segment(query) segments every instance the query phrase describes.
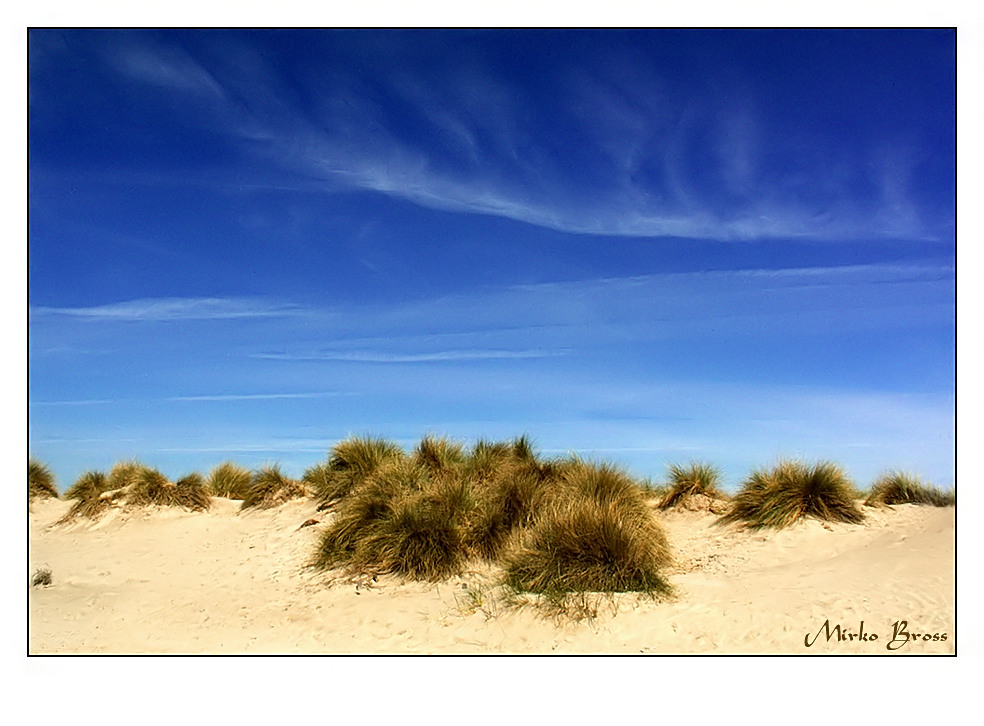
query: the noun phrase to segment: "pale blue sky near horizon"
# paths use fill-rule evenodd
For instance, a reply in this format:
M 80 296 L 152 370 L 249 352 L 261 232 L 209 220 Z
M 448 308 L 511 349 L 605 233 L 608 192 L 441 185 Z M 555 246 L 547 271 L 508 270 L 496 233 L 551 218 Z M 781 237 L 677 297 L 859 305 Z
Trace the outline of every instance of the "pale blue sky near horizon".
M 887 468 L 908 469 L 942 486 L 954 485 L 955 249 L 955 34 L 951 31 L 44 31 L 29 34 L 29 453 L 51 465 L 63 490 L 82 472 L 135 456 L 175 477 L 231 459 L 248 466 L 277 462 L 297 476 L 346 435 L 371 433 L 411 447 L 427 432 L 470 442 L 529 434 L 545 454 L 575 453 L 621 464 L 638 476 L 661 480 L 669 463 L 699 460 L 719 465 L 733 490 L 751 470 L 785 456 L 838 461 L 862 487 Z

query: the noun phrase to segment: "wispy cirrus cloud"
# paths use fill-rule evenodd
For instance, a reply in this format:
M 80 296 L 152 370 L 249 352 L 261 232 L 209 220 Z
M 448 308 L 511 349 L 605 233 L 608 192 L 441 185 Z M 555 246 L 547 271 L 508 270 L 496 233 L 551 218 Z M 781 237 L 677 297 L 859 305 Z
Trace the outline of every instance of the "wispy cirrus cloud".
M 319 392 L 238 394 L 209 394 L 157 397 L 151 397 L 144 399 L 122 398 L 84 399 L 66 400 L 30 400 L 30 406 L 86 406 L 117 405 L 123 403 L 139 403 L 144 404 L 166 402 L 236 402 L 319 399 L 353 395 L 349 392 L 337 391 L 323 391 Z
M 222 298 L 149 298 L 89 307 L 55 307 L 37 306 L 30 309 L 31 317 L 66 317 L 94 321 L 111 321 L 115 322 L 136 321 L 151 322 L 177 320 L 219 320 L 243 318 L 260 318 L 281 317 L 295 315 L 303 310 L 294 304 L 268 302 L 254 299 Z
M 173 45 L 161 45 L 153 47 L 134 45 L 124 45 L 109 55 L 110 62 L 123 74 L 134 80 L 167 89 L 174 90 L 216 100 L 222 100 L 226 97 L 223 89 L 203 66 L 195 61 L 188 53 Z
M 492 350 L 474 349 L 466 350 L 431 351 L 415 353 L 389 353 L 378 351 L 326 351 L 294 354 L 284 353 L 262 353 L 252 356 L 261 359 L 287 361 L 327 361 L 369 363 L 419 363 L 543 358 L 570 354 L 571 350 Z
M 37 401 L 33 400 L 28 403 L 32 406 L 90 406 L 116 404 L 121 399 L 89 399 L 67 400 L 46 400 Z
M 327 35 L 320 39 L 335 55 L 335 63 L 298 59 L 289 78 L 264 53 L 261 37 L 223 33 L 215 38 L 222 52 L 159 42 L 108 54 L 110 66 L 127 79 L 208 100 L 208 111 L 193 118 L 236 143 L 249 167 L 256 158 L 301 180 L 319 179 L 326 192 L 349 189 L 379 192 L 431 209 L 497 216 L 566 232 L 609 235 L 737 240 L 794 237 L 828 240 L 876 238 L 941 239 L 953 228 L 953 209 L 930 203 L 916 191 L 914 171 L 923 159 L 894 139 L 836 140 L 808 128 L 786 127 L 767 104 L 777 102 L 762 85 L 733 68 L 728 79 L 706 75 L 687 85 L 641 54 L 618 55 L 584 69 L 541 61 L 528 80 L 499 71 L 466 45 L 455 47 L 455 63 L 441 63 L 440 50 L 421 64 L 418 43 L 398 34 L 366 34 L 365 39 Z M 546 82 L 557 84 L 556 92 L 543 93 Z
M 176 396 L 169 397 L 161 400 L 185 402 L 229 402 L 252 401 L 285 400 L 296 400 L 328 398 L 347 395 L 351 395 L 350 393 L 335 391 L 321 392 L 283 393 L 249 394 L 223 394 Z
M 924 263 L 696 271 L 491 287 L 409 302 L 354 304 L 330 307 L 302 305 L 283 300 L 250 298 L 160 298 L 135 300 L 92 307 L 34 307 L 29 310 L 35 320 L 81 320 L 109 323 L 180 321 L 256 321 L 255 340 L 275 335 L 293 349 L 257 351 L 251 356 L 277 360 L 329 360 L 385 363 L 552 357 L 570 354 L 572 347 L 557 335 L 566 329 L 583 330 L 584 326 L 617 324 L 649 329 L 655 336 L 663 328 L 684 331 L 713 324 L 720 319 L 759 319 L 831 314 L 839 308 L 853 313 L 837 322 L 846 328 L 868 325 L 866 310 L 879 325 L 905 325 L 908 317 L 885 317 L 887 310 L 921 306 L 924 312 L 951 305 L 955 271 L 952 265 Z M 278 319 L 303 321 L 285 340 Z M 39 338 L 35 352 L 45 351 Z M 335 339 L 330 348 L 323 342 Z

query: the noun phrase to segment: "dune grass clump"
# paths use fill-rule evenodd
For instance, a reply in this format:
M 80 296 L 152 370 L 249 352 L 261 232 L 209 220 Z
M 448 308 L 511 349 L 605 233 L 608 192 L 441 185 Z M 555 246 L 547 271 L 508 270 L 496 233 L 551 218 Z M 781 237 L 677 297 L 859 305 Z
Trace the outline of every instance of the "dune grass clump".
M 642 592 L 658 595 L 670 594 L 671 587 L 660 571 L 670 562 L 665 536 L 652 514 L 618 500 L 598 501 L 583 497 L 551 505 L 523 538 L 522 542 L 507 558 L 505 564 L 505 583 L 516 590 L 553 596 L 581 592 Z
M 148 467 L 135 459 L 131 459 L 125 461 L 117 462 L 110 471 L 107 481 L 107 487 L 109 491 L 133 488 L 138 482 L 141 475 Z
M 226 461 L 216 466 L 211 470 L 207 482 L 207 489 L 212 496 L 241 500 L 245 499 L 253 482 L 252 474 L 249 470 L 230 461 Z
M 466 458 L 463 445 L 444 437 L 436 437 L 429 435 L 423 438 L 414 450 L 412 456 L 413 461 L 423 466 L 433 474 L 446 474 L 455 470 L 466 462 Z
M 474 555 L 491 562 L 497 559 L 516 532 L 531 525 L 536 515 L 548 501 L 551 489 L 557 486 L 562 468 L 558 462 L 542 462 L 526 436 L 515 439 L 512 443 L 478 441 L 463 466 L 464 475 L 474 484 L 475 509 L 466 534 L 467 547 Z
M 264 467 L 254 472 L 251 485 L 242 501 L 241 510 L 252 508 L 264 509 L 278 506 L 292 499 L 310 496 L 311 492 L 304 483 L 285 476 L 277 465 Z
M 525 464 L 534 467 L 540 464 L 540 460 L 535 448 L 532 439 L 525 434 L 514 439 L 511 443 L 509 448 L 513 459 L 520 464 Z
M 715 500 L 723 500 L 727 498 L 720 488 L 721 480 L 720 471 L 709 464 L 694 462 L 685 467 L 677 464 L 669 465 L 669 482 L 666 490 L 658 501 L 658 509 L 665 510 L 675 508 L 698 509 L 714 509 Z
M 501 442 L 493 442 L 483 439 L 479 439 L 467 456 L 463 466 L 466 475 L 478 485 L 501 476 L 513 460 L 512 452 L 508 444 Z
M 173 506 L 180 507 L 193 511 L 205 511 L 211 506 L 211 499 L 202 476 L 196 473 L 190 474 L 173 483 L 162 473 L 156 469 L 144 466 L 136 476 L 135 482 L 127 488 L 126 503 L 136 506 Z
M 203 511 L 209 509 L 211 505 L 211 498 L 206 481 L 202 475 L 196 472 L 187 475 L 179 479 L 175 484 L 175 494 L 178 505 L 193 511 Z
M 924 484 L 917 476 L 897 471 L 893 471 L 882 475 L 873 485 L 870 493 L 864 503 L 869 506 L 903 504 L 907 503 L 920 504 L 942 507 L 955 505 L 955 491 L 944 491 L 930 485 Z
M 428 491 L 429 487 L 423 491 L 397 500 L 389 516 L 380 520 L 376 533 L 365 542 L 366 553 L 371 555 L 371 565 L 381 572 L 391 573 L 417 580 L 436 581 L 460 573 L 467 557 L 464 541 L 465 526 L 462 517 L 465 510 L 451 505 L 436 492 Z
M 90 471 L 82 475 L 65 494 L 66 498 L 76 500 L 64 521 L 79 516 L 95 518 L 109 509 L 122 503 L 132 506 L 177 506 L 193 511 L 204 511 L 210 507 L 211 499 L 203 478 L 197 473 L 189 474 L 174 484 L 160 471 L 132 460 L 115 464 L 108 477 L 104 472 Z
M 112 498 L 103 495 L 111 491 L 108 478 L 104 472 L 96 471 L 87 471 L 81 475 L 65 493 L 65 499 L 75 500 L 69 512 L 63 517 L 62 521 L 68 521 L 77 517 L 95 518 L 103 513 L 112 506 Z
M 319 540 L 313 565 L 325 569 L 341 569 L 355 576 L 394 574 L 410 579 L 436 581 L 462 572 L 468 562 L 478 558 L 505 567 L 507 585 L 513 590 L 563 603 L 571 593 L 633 591 L 653 595 L 670 593 L 670 588 L 660 571 L 671 561 L 666 538 L 636 482 L 615 467 L 573 460 L 541 461 L 526 436 L 507 443 L 478 442 L 470 452 L 446 439 L 426 437 L 410 456 L 392 457 L 374 469 L 336 503 L 335 514 Z
M 59 494 L 55 484 L 54 476 L 48 467 L 42 463 L 30 458 L 29 463 L 28 480 L 29 500 L 49 498 L 59 498 Z
M 351 437 L 336 444 L 333 448 L 326 464 L 314 466 L 305 473 L 305 478 L 313 487 L 319 503 L 319 509 L 325 509 L 334 502 L 346 496 L 363 482 L 375 471 L 386 463 L 406 458 L 405 452 L 395 444 L 380 438 L 366 437 Z
M 549 498 L 549 485 L 534 473 L 517 469 L 505 473 L 499 477 L 484 481 L 475 493 L 476 506 L 475 515 L 466 534 L 467 546 L 478 556 L 490 562 L 497 560 L 515 533 L 519 530 L 530 526 Z
M 382 465 L 339 502 L 331 523 L 321 536 L 314 563 L 323 568 L 343 567 L 352 573 L 366 572 L 379 573 L 392 570 L 393 563 L 385 549 L 385 538 L 392 533 L 391 522 L 406 499 L 419 495 L 430 483 L 430 476 L 424 467 L 406 458 L 392 460 Z
M 323 503 L 333 500 L 338 498 L 331 495 L 333 473 L 327 460 L 315 464 L 307 468 L 302 474 L 301 481 L 313 491 L 317 499 Z
M 139 472 L 126 497 L 127 503 L 137 506 L 158 505 L 168 505 L 172 502 L 175 487 L 162 472 L 156 469 L 147 467 Z
M 103 472 L 91 470 L 82 474 L 65 493 L 65 499 L 81 499 L 88 498 L 94 495 L 98 495 L 109 489 L 107 475 Z
M 732 509 L 719 519 L 719 523 L 739 523 L 751 529 L 784 528 L 803 518 L 812 517 L 823 521 L 853 523 L 861 523 L 865 517 L 855 503 L 858 493 L 845 473 L 833 463 L 822 462 L 809 466 L 800 462 L 782 461 L 770 470 L 759 470 L 752 473 L 732 501 Z
M 672 560 L 664 532 L 647 505 L 641 490 L 630 477 L 616 467 L 576 461 L 564 467 L 559 491 L 551 498 L 530 527 L 522 532 L 519 543 L 505 558 L 506 584 L 517 590 L 553 596 L 578 592 L 643 592 L 654 595 L 670 594 L 671 588 L 661 572 Z
M 641 489 L 636 482 L 618 467 L 610 464 L 590 462 L 574 457 L 560 467 L 558 479 L 560 485 L 566 492 L 566 497 L 574 499 L 583 497 L 601 504 L 616 502 L 622 502 L 631 507 L 646 509 L 645 501 Z

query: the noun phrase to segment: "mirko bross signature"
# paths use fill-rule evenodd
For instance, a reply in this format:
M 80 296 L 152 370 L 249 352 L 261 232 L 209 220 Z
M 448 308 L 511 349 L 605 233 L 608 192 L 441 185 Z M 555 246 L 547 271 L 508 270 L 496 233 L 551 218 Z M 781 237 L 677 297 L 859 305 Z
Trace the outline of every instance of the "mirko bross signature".
M 881 634 L 865 629 L 865 621 L 861 621 L 856 629 L 839 624 L 832 624 L 828 618 L 816 632 L 807 633 L 804 638 L 804 644 L 808 649 L 818 643 L 835 643 L 840 644 L 884 642 L 887 650 L 896 651 L 908 645 L 923 642 L 943 642 L 948 640 L 948 632 L 925 632 L 910 626 L 907 620 L 896 620 L 892 625 L 892 631 L 890 640 L 886 634 Z

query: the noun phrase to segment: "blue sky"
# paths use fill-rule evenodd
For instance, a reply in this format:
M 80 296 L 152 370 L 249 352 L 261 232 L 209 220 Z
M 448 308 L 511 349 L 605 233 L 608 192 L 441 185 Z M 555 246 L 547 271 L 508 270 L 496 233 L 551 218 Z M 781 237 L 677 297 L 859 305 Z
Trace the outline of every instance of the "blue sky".
M 785 456 L 837 460 L 864 487 L 885 468 L 907 468 L 945 487 L 954 481 L 955 253 L 955 35 L 948 31 L 47 31 L 28 35 L 29 453 L 49 463 L 63 489 L 84 471 L 135 456 L 176 476 L 232 459 L 250 467 L 275 461 L 297 476 L 348 434 L 376 433 L 410 447 L 428 432 L 467 441 L 529 434 L 544 453 L 579 452 L 660 480 L 668 463 L 697 459 L 717 464 L 732 489 L 753 469 Z

